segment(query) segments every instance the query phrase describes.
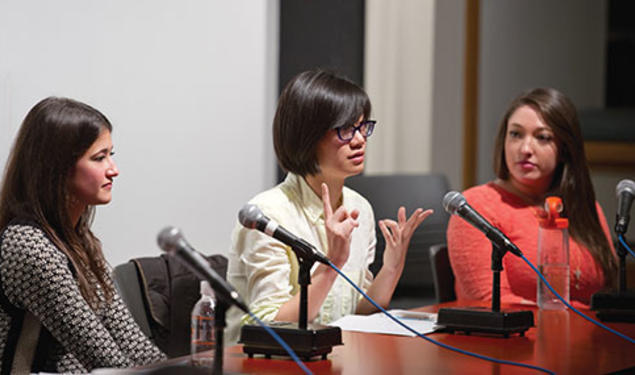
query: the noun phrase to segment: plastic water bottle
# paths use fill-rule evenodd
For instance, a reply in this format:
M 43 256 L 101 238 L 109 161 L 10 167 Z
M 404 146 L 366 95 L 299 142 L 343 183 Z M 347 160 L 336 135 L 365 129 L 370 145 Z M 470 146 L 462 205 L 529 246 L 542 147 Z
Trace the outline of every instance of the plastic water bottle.
M 215 345 L 214 325 L 215 319 L 214 313 L 215 309 L 214 293 L 211 287 L 207 281 L 200 281 L 200 291 L 201 297 L 192 310 L 191 319 L 191 352 L 193 365 L 212 368 Z
M 541 273 L 556 292 L 569 303 L 569 287 L 570 283 L 569 264 L 569 249 L 568 226 L 568 219 L 560 217 L 563 207 L 562 200 L 558 197 L 548 197 L 545 202 L 546 217 L 539 218 L 538 249 L 538 267 Z M 539 308 L 547 310 L 565 310 L 567 306 L 554 295 L 538 276 L 537 287 L 537 303 Z

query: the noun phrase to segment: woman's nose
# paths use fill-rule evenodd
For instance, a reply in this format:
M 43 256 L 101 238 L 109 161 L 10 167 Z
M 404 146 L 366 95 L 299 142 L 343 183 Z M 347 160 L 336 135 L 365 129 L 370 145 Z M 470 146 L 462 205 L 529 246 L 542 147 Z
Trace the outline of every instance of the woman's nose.
M 114 161 L 111 161 L 111 163 L 109 167 L 106 172 L 108 177 L 111 178 L 117 177 L 119 175 L 119 171 Z
M 362 132 L 358 129 L 356 129 L 350 142 L 352 146 L 356 146 L 361 145 L 364 143 L 365 143 L 366 139 L 361 133 Z
M 532 141 L 530 137 L 527 137 L 523 139 L 521 145 L 521 152 L 528 154 L 530 154 L 533 152 L 533 148 Z

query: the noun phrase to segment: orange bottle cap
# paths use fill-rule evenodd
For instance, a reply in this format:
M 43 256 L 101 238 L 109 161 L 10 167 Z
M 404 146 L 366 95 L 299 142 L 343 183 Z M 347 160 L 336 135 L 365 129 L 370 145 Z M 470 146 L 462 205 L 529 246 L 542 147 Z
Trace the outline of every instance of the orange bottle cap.
M 568 228 L 568 219 L 560 217 L 560 215 L 563 210 L 563 205 L 562 201 L 560 197 L 551 196 L 546 198 L 545 202 L 544 213 L 546 216 L 539 218 L 539 223 L 540 227 L 544 228 L 553 229 L 559 229 Z

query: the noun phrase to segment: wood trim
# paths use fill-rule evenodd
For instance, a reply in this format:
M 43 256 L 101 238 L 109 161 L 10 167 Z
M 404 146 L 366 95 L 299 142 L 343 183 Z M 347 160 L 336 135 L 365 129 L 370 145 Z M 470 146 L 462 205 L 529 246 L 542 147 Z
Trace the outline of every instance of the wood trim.
M 635 143 L 621 142 L 586 141 L 584 145 L 588 163 L 590 167 L 594 168 L 627 169 L 635 169 Z
M 466 7 L 465 32 L 465 52 L 464 75 L 463 128 L 463 188 L 465 189 L 476 184 L 478 127 L 478 72 L 479 50 L 479 28 L 480 0 L 466 0 Z

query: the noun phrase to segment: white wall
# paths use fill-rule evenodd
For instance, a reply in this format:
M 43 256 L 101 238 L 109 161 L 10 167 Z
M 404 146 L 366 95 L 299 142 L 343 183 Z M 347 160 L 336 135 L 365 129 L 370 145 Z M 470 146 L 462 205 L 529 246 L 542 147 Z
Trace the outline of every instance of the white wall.
M 221 1 L 199 0 L 169 1 L 83 0 L 39 1 L 5 0 L 0 3 L 0 164 L 4 165 L 13 138 L 27 111 L 39 100 L 50 95 L 65 96 L 84 101 L 101 110 L 114 124 L 113 138 L 120 175 L 115 181 L 112 204 L 98 208 L 94 229 L 102 241 L 107 259 L 115 265 L 134 257 L 159 255 L 160 251 L 155 244 L 156 233 L 166 225 L 180 226 L 193 246 L 206 253 L 227 253 L 238 210 L 254 194 L 273 184 L 275 163 L 271 143 L 271 121 L 276 98 L 278 1 Z
M 553 87 L 561 91 L 571 98 L 578 108 L 602 108 L 604 104 L 605 45 L 606 27 L 606 2 L 594 0 L 536 0 L 532 1 L 518 0 L 489 0 L 481 2 L 480 31 L 478 130 L 478 184 L 493 179 L 492 157 L 495 133 L 503 113 L 513 98 L 527 89 L 544 86 Z

